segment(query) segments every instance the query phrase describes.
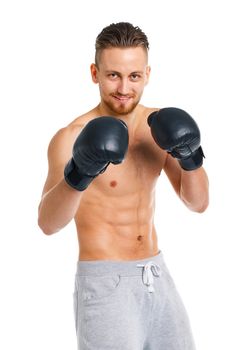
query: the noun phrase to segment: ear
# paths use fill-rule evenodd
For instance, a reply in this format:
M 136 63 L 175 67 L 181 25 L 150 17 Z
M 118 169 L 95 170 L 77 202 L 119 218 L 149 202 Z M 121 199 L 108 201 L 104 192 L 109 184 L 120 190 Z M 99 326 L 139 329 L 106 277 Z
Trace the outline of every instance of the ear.
M 152 67 L 148 66 L 146 68 L 146 83 L 144 84 L 148 84 L 151 70 L 151 68 Z
M 92 63 L 90 67 L 91 74 L 92 80 L 94 83 L 98 83 L 99 82 L 98 79 L 98 69 L 96 65 L 97 64 Z

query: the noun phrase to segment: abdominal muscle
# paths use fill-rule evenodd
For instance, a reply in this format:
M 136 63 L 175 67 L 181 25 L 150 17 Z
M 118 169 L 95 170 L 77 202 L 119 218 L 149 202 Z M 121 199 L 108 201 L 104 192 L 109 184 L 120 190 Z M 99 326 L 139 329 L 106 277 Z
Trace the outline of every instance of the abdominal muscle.
M 153 222 L 153 216 L 155 203 L 153 190 L 150 192 L 141 188 L 124 195 L 122 194 L 118 195 L 118 191 L 111 194 L 111 188 L 106 192 L 98 190 L 98 186 L 90 185 L 89 189 L 83 193 L 82 200 L 75 218 L 78 236 L 79 246 L 79 260 L 137 260 L 157 255 L 158 251 L 156 231 Z M 117 184 L 109 182 L 110 187 Z

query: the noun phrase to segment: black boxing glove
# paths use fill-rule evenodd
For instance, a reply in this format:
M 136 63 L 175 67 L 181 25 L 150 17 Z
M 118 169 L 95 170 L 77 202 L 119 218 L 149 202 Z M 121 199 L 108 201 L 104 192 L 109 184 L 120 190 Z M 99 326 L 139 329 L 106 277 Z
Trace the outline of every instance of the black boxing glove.
M 152 135 L 156 143 L 179 161 L 180 166 L 185 170 L 194 170 L 202 166 L 204 154 L 200 144 L 200 131 L 194 119 L 187 113 L 183 110 L 171 107 L 161 109 L 150 114 L 147 120 L 150 127 Z
M 88 122 L 79 135 L 76 140 L 73 147 L 72 157 L 66 166 L 64 172 L 64 176 L 65 180 L 70 186 L 79 191 L 85 190 L 95 177 L 104 172 L 110 163 L 117 164 L 121 163 L 124 159 L 128 148 L 128 129 L 124 121 L 112 117 L 104 116 L 102 117 L 98 117 Z

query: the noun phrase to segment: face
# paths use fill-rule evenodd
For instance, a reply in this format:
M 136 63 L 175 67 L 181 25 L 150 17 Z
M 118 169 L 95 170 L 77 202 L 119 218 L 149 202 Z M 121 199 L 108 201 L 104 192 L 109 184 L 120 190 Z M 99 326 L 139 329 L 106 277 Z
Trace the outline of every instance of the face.
M 98 83 L 100 92 L 102 106 L 109 112 L 115 115 L 125 115 L 131 113 L 140 101 L 145 85 L 147 84 L 150 72 L 150 68 L 147 64 L 147 52 L 141 47 L 137 47 L 133 48 L 112 48 L 104 49 L 100 55 L 98 67 L 94 64 L 91 65 L 92 82 Z

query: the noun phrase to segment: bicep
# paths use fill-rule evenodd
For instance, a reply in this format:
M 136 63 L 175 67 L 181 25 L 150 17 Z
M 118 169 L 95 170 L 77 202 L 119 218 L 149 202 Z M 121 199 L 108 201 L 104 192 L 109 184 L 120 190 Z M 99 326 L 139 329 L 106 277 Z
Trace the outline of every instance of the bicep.
M 181 180 L 181 168 L 177 160 L 174 158 L 169 154 L 167 154 L 167 155 L 163 169 L 167 176 L 170 182 L 176 193 L 180 196 Z
M 43 196 L 51 189 L 63 179 L 64 175 L 64 170 L 65 166 L 71 157 L 72 153 L 72 143 L 66 134 L 66 131 L 62 128 L 52 139 L 49 144 L 47 153 L 48 165 L 48 172 L 46 180 L 43 188 L 42 195 Z

